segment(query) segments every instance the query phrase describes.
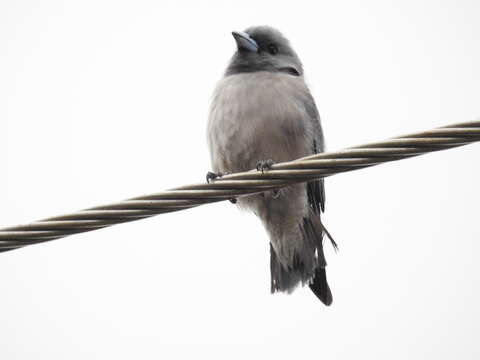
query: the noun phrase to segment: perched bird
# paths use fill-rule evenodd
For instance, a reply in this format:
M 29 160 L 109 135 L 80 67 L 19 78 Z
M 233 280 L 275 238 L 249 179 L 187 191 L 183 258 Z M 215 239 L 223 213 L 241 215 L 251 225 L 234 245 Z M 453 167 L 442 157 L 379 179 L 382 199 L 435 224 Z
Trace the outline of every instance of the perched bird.
M 223 174 L 254 169 L 266 171 L 276 162 L 284 162 L 324 151 L 324 141 L 320 119 L 315 102 L 305 82 L 302 64 L 289 42 L 278 30 L 267 26 L 249 27 L 243 32 L 232 32 L 237 48 L 223 76 L 214 91 L 209 116 L 207 134 L 213 173 L 207 174 L 207 181 Z M 325 198 L 323 179 L 263 193 L 239 198 L 237 203 L 240 207 L 253 211 L 261 220 L 268 233 L 270 241 L 271 292 L 291 292 L 298 284 L 307 285 L 326 306 L 332 304 L 332 295 L 327 281 L 325 269 L 326 263 L 323 248 L 323 240 L 325 233 L 329 236 L 321 222 L 320 215 L 324 210 Z

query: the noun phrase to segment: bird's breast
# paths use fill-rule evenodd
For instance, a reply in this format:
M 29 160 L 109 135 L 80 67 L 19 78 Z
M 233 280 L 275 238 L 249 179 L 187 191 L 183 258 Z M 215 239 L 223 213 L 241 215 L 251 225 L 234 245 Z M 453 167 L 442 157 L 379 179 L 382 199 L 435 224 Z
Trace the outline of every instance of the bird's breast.
M 215 91 L 210 110 L 208 129 L 208 139 L 212 163 L 214 171 L 227 172 L 244 171 L 254 168 L 258 160 L 271 159 L 277 162 L 286 161 L 310 154 L 308 137 L 312 130 L 308 128 L 309 122 L 305 120 L 308 115 L 306 112 L 304 98 L 308 90 L 302 78 L 280 73 L 260 72 L 232 75 L 226 77 L 220 81 Z

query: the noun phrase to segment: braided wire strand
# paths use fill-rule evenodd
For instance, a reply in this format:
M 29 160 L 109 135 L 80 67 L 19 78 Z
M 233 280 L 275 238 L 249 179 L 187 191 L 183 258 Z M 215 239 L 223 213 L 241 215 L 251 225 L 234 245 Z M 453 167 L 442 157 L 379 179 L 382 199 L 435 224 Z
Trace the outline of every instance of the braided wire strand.
M 258 193 L 320 178 L 421 155 L 431 152 L 449 149 L 480 141 L 480 120 L 471 122 L 460 123 L 354 147 L 334 152 L 321 153 L 288 162 L 274 164 L 271 169 L 263 172 L 254 170 L 225 175 L 210 183 L 188 185 L 153 194 L 133 198 L 115 203 L 91 208 L 70 214 L 48 218 L 28 224 L 0 229 L 0 252 L 57 239 L 70 235 L 99 229 L 117 224 L 141 219 L 164 213 L 182 210 L 206 204 Z

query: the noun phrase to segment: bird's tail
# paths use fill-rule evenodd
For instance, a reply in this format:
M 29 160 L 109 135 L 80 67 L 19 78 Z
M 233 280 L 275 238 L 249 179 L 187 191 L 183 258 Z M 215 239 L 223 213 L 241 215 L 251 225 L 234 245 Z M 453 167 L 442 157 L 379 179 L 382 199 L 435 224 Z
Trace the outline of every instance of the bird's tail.
M 279 258 L 273 246 L 270 243 L 270 249 L 271 289 L 272 293 L 277 292 L 286 292 L 290 293 L 300 283 L 303 285 L 308 284 L 313 293 L 327 306 L 332 303 L 332 295 L 327 281 L 325 268 L 326 264 L 323 248 L 323 238 L 325 233 L 331 240 L 333 245 L 336 246 L 321 222 L 319 217 L 312 212 L 306 217 L 304 217 L 299 225 L 301 230 L 299 235 L 300 239 L 290 239 L 297 244 L 295 252 L 292 259 L 287 266 Z
M 312 291 L 326 306 L 330 306 L 333 300 L 332 294 L 327 281 L 325 268 L 320 268 L 320 267 L 315 270 L 315 274 L 311 284 L 308 285 Z

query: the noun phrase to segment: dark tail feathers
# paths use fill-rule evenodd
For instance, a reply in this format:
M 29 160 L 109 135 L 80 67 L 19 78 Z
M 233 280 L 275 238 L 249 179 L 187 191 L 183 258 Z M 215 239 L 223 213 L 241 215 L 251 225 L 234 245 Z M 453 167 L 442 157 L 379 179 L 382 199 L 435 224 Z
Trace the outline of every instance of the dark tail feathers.
M 271 292 L 284 291 L 290 293 L 300 282 L 304 283 L 305 279 L 302 275 L 302 273 L 297 271 L 288 271 L 281 265 L 271 244 L 270 245 L 270 252 L 271 256 L 270 260 L 271 280 Z M 325 268 L 319 267 L 315 271 L 310 283 L 309 286 L 312 291 L 326 306 L 331 306 L 333 299 L 332 294 L 327 281 Z
M 323 233 L 330 239 L 336 250 L 336 245 L 330 235 L 321 222 L 320 218 L 312 214 L 311 216 L 304 218 L 300 225 L 302 230 L 302 237 L 296 241 L 303 241 L 303 246 L 299 253 L 295 254 L 292 264 L 287 268 L 280 262 L 276 253 L 272 245 L 270 244 L 271 293 L 282 291 L 290 293 L 300 283 L 303 285 L 308 284 L 313 293 L 327 306 L 331 305 L 332 301 L 332 294 L 327 281 L 325 268 L 326 264 L 323 248 Z
M 327 282 L 325 267 L 316 269 L 313 281 L 309 286 L 312 291 L 326 306 L 331 306 L 333 299 L 331 291 Z

